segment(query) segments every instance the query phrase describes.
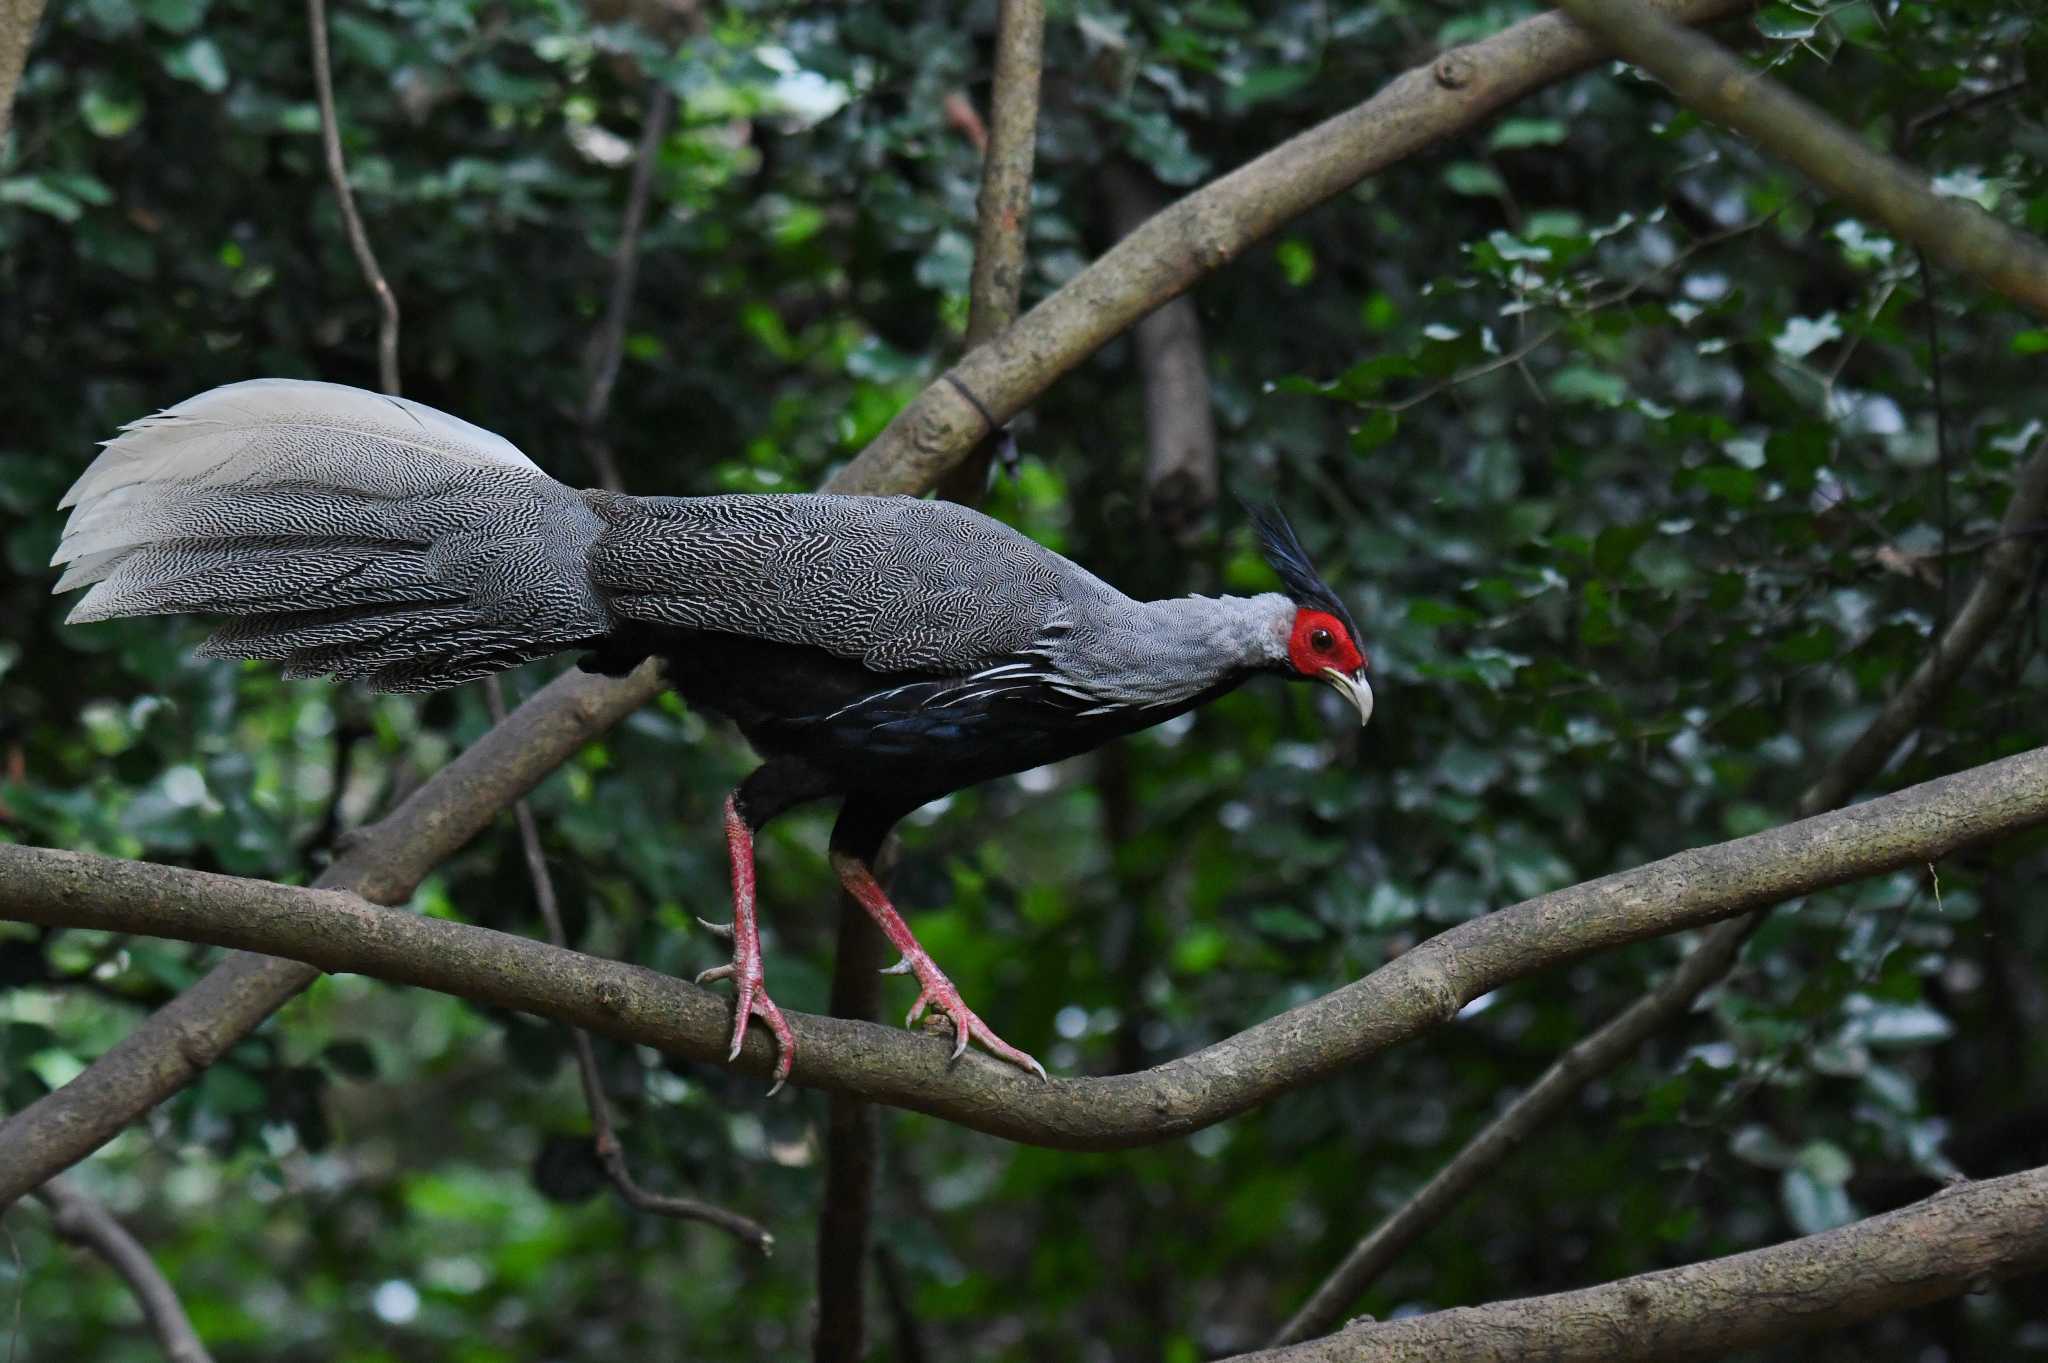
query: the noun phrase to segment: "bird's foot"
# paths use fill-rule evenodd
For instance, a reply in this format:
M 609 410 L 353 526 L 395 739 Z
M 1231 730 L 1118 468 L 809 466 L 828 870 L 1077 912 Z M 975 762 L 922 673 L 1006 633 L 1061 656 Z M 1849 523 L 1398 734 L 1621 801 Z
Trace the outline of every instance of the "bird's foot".
M 886 968 L 883 972 L 893 974 L 914 973 L 921 984 L 920 994 L 906 1017 L 906 1027 L 915 1026 L 928 1007 L 935 1010 L 933 1022 L 943 1018 L 952 1028 L 955 1038 L 951 1059 L 957 1060 L 964 1052 L 970 1040 L 978 1043 L 995 1056 L 1036 1074 L 1042 1080 L 1048 1079 L 1045 1070 L 1035 1058 L 1003 1041 L 968 1007 L 951 981 L 921 949 L 907 954 L 894 966 Z
M 696 983 L 703 984 L 730 977 L 736 983 L 735 1018 L 728 1061 L 738 1059 L 752 1017 L 759 1017 L 775 1037 L 777 1061 L 769 1097 L 781 1088 L 790 1075 L 796 1046 L 794 1034 L 779 1008 L 768 995 L 757 941 L 742 941 L 738 945 L 732 962 L 705 970 L 696 977 Z M 717 925 L 706 924 L 716 932 Z

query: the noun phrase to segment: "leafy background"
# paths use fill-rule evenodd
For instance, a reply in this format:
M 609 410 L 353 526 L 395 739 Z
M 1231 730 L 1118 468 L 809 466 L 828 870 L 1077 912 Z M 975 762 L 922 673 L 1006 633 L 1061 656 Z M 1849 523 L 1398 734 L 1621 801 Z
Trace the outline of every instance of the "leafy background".
M 1533 96 L 1494 124 L 1361 185 L 1198 287 L 1226 488 L 1284 503 L 1371 635 L 1380 717 L 1360 736 L 1322 692 L 1262 684 L 1099 755 L 960 795 L 911 821 L 896 886 L 921 935 L 1000 1031 L 1066 1074 L 1125 1071 L 1183 1053 L 1365 972 L 1444 926 L 1541 891 L 1774 822 L 1929 648 L 2043 432 L 2042 329 L 1810 192 L 1797 178 L 1612 67 Z M 588 484 L 574 423 L 648 91 L 666 85 L 680 113 L 660 147 L 637 306 L 608 430 L 631 491 L 805 490 L 853 454 L 960 346 L 979 161 L 942 110 L 951 91 L 985 101 L 994 6 L 365 0 L 332 16 L 338 104 L 367 225 L 403 304 L 406 392 L 507 434 L 564 481 Z M 0 837 L 303 882 L 336 838 L 418 783 L 485 727 L 480 693 L 386 698 L 192 659 L 200 626 L 155 620 L 66 629 L 48 588 L 62 489 L 119 424 L 214 384 L 267 373 L 373 384 L 373 318 L 323 178 L 300 8 L 233 0 L 80 0 L 52 5 L 0 161 L 0 613 Z M 78 1175 L 152 1246 L 217 1357 L 354 1360 L 798 1356 L 807 1346 L 824 1100 L 600 1041 L 636 1172 L 767 1220 L 780 1248 L 764 1262 L 704 1228 L 633 1217 L 601 1191 L 564 1037 L 534 1020 L 353 978 L 327 979 Z M 1923 1195 L 1958 1169 L 1980 1177 L 2048 1160 L 2040 837 L 1804 900 L 1777 913 L 1724 987 L 1546 1130 L 1358 1304 L 1376 1317 L 1580 1285 L 1816 1231 Z M 1474 1002 L 1452 1027 L 1331 1083 L 1163 1148 L 1093 1157 L 1020 1148 L 913 1115 L 885 1114 L 880 1239 L 915 1342 L 877 1297 L 874 1356 L 1189 1360 L 1255 1346 L 1339 1257 L 1568 1044 L 1633 999 L 1683 952 L 1677 940 L 1600 957 Z M 1108 245 L 1101 175 L 1114 158 L 1180 193 L 1530 5 L 1085 2 L 1052 5 L 1027 304 Z M 2047 100 L 2048 26 L 2027 2 L 1877 3 L 1763 9 L 1747 45 L 1780 76 L 2011 222 L 2048 232 Z M 577 944 L 680 974 L 714 963 L 719 946 L 691 924 L 725 895 L 716 806 L 750 759 L 726 729 L 669 698 L 590 747 L 534 797 Z M 1137 593 L 1266 586 L 1233 505 L 1187 551 L 1145 520 L 1136 358 L 1121 340 L 1068 376 L 1020 426 L 1026 459 L 988 508 Z M 212 959 L 183 944 L 0 925 L 0 1073 L 9 1110 L 66 1080 Z M 1896 786 L 2048 741 L 2038 577 L 2014 618 L 1882 781 Z M 22 1300 L 21 1358 L 120 1361 L 154 1353 L 125 1289 L 21 1207 L 0 1294 Z M 2048 1353 L 2038 1277 L 1793 1347 L 1785 1358 L 2006 1358 Z M 823 1009 L 834 921 L 822 815 L 778 824 L 761 857 L 773 981 L 785 1006 Z M 518 932 L 539 930 L 509 820 L 434 875 L 415 907 Z

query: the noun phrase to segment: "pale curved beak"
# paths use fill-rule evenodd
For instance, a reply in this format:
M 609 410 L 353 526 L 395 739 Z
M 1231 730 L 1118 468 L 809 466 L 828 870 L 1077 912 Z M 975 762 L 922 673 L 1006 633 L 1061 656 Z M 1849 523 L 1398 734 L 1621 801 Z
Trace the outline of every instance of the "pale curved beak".
M 1374 695 L 1363 670 L 1349 675 L 1333 667 L 1325 667 L 1321 674 L 1326 681 L 1356 707 L 1359 712 L 1361 727 L 1369 723 L 1374 709 Z

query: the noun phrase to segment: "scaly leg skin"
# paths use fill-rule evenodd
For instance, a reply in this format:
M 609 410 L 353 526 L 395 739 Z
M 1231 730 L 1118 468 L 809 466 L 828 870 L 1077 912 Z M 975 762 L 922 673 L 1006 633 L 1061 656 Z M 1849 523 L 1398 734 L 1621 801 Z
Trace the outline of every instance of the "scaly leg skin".
M 906 1020 L 906 1026 L 913 1026 L 929 1005 L 951 1021 L 956 1040 L 951 1058 L 957 1060 L 964 1052 L 971 1038 L 994 1055 L 1046 1079 L 1046 1072 L 1035 1058 L 1003 1041 L 965 1004 L 955 986 L 926 953 L 888 899 L 869 867 L 856 857 L 836 849 L 831 854 L 832 865 L 845 889 L 857 900 L 902 955 L 902 960 L 882 972 L 890 974 L 915 973 L 922 989 Z
M 769 1097 L 779 1090 L 789 1077 L 796 1047 L 794 1033 L 765 989 L 755 905 L 756 893 L 752 830 L 739 808 L 736 791 L 725 802 L 724 818 L 731 868 L 734 920 L 730 927 L 704 922 L 707 928 L 733 941 L 733 962 L 706 970 L 697 976 L 697 984 L 732 977 L 736 985 L 735 1020 L 728 1060 L 739 1057 L 751 1017 L 759 1016 L 776 1038 L 778 1060 Z

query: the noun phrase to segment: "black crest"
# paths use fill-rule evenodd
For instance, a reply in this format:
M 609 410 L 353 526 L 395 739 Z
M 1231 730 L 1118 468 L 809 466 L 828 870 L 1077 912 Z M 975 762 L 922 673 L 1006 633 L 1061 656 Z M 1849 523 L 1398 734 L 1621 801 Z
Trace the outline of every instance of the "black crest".
M 1363 648 L 1363 639 L 1347 607 L 1317 572 L 1289 522 L 1276 506 L 1245 502 L 1245 506 L 1257 533 L 1262 554 L 1281 580 L 1287 595 L 1300 606 L 1327 612 L 1343 622 L 1355 646 Z

